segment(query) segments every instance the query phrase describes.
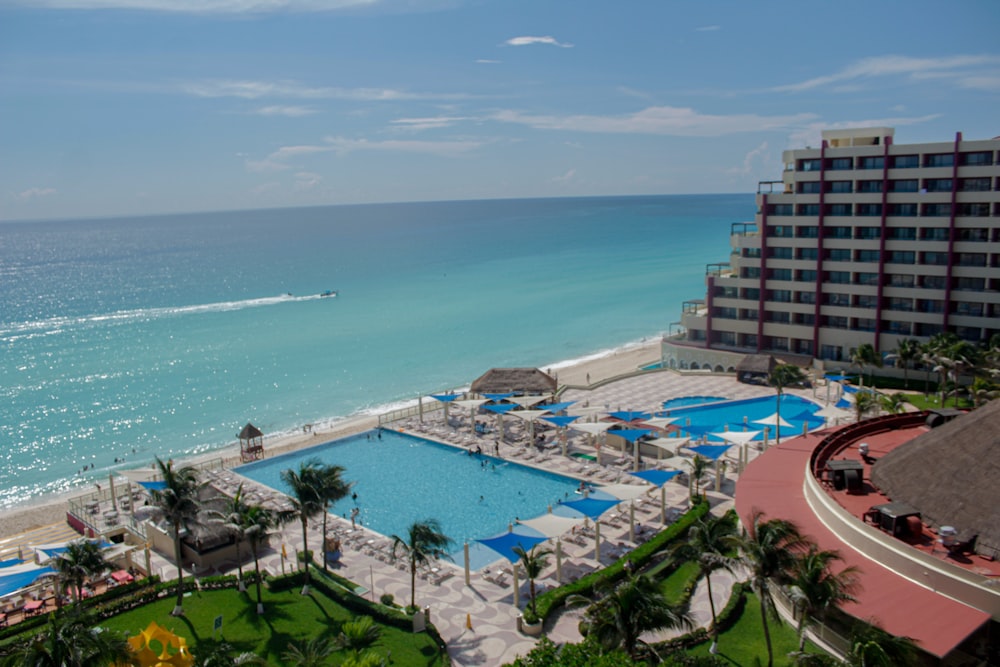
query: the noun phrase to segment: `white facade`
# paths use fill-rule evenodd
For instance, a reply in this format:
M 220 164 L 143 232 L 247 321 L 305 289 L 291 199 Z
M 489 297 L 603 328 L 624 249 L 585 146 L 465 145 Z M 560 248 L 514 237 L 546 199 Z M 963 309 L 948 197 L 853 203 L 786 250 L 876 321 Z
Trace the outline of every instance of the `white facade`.
M 1000 139 L 964 141 L 959 133 L 953 142 L 895 145 L 890 127 L 823 132 L 823 146 L 785 152 L 783 181 L 759 184 L 755 223 L 734 223 L 730 261 L 708 267 L 706 298 L 685 303 L 681 324 L 687 330 L 686 345 L 743 352 L 783 353 L 834 361 L 848 360 L 851 350 L 867 342 L 883 353 L 892 351 L 903 338 L 923 340 L 946 330 L 975 343 L 1000 333 Z

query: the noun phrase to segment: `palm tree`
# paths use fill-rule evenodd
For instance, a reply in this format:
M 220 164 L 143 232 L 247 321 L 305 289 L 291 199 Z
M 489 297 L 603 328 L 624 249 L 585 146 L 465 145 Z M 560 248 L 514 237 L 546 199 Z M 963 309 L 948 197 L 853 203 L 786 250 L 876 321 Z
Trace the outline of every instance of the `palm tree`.
M 348 655 L 341 664 L 341 667 L 386 667 L 387 663 L 385 658 L 373 651 L 368 651 L 353 655 Z
M 789 588 L 790 598 L 800 614 L 798 623 L 799 651 L 804 651 L 806 638 L 805 630 L 814 620 L 824 618 L 829 611 L 842 603 L 854 601 L 853 593 L 858 589 L 858 568 L 851 566 L 834 573 L 830 567 L 834 561 L 842 560 L 838 552 L 831 550 L 821 550 L 815 545 L 810 545 L 807 552 L 797 560 L 793 569 L 793 580 Z
M 860 385 L 864 387 L 863 376 L 864 370 L 866 366 L 875 367 L 882 367 L 882 362 L 881 358 L 875 350 L 873 345 L 869 343 L 865 343 L 852 350 L 850 356 L 851 366 L 858 366 L 860 373 L 861 380 Z M 873 385 L 873 376 L 870 375 L 870 385 Z
M 250 506 L 243 500 L 243 484 L 241 483 L 232 497 L 227 500 L 223 518 L 227 530 L 233 537 L 235 541 L 236 557 L 238 568 L 238 590 L 242 592 L 246 591 L 243 575 L 240 547 L 246 537 L 244 531 L 247 522 L 246 515 Z
M 110 567 L 104 556 L 102 548 L 97 542 L 85 539 L 69 542 L 65 551 L 56 559 L 55 567 L 64 588 L 68 586 L 73 591 L 74 601 L 79 602 L 82 596 L 82 590 L 86 583 L 107 571 Z
M 301 595 L 309 595 L 310 573 L 310 560 L 307 540 L 308 536 L 308 520 L 323 510 L 323 500 L 319 492 L 319 481 L 322 465 L 316 458 L 301 462 L 298 472 L 291 469 L 287 469 L 281 472 L 281 480 L 292 490 L 290 498 L 295 516 L 299 519 L 301 525 L 303 538 L 303 553 L 305 573 Z
M 415 586 L 417 567 L 426 563 L 433 559 L 445 558 L 451 560 L 448 550 L 452 543 L 451 539 L 442 533 L 440 523 L 435 519 L 428 519 L 415 522 L 409 526 L 406 540 L 394 534 L 391 537 L 393 541 L 392 557 L 394 561 L 401 555 L 408 559 L 410 567 L 411 585 L 411 599 L 410 608 L 415 610 Z
M 190 466 L 175 468 L 172 460 L 164 462 L 157 457 L 155 462 L 165 487 L 151 492 L 153 503 L 160 509 L 164 518 L 171 527 L 173 535 L 174 557 L 178 573 L 177 597 L 175 607 L 171 613 L 175 616 L 183 615 L 183 603 L 184 589 L 181 546 L 182 532 L 198 524 L 201 507 L 199 496 L 201 486 L 198 481 L 196 470 Z
M 131 664 L 133 656 L 125 636 L 114 631 L 93 627 L 93 620 L 81 616 L 50 614 L 45 628 L 32 635 L 28 641 L 8 648 L 3 663 L 7 667 L 108 667 L 121 664 Z
M 607 650 L 622 648 L 633 660 L 640 658 L 639 647 L 645 645 L 640 638 L 642 633 L 675 628 L 690 629 L 693 625 L 689 612 L 680 605 L 672 605 L 662 593 L 658 583 L 647 575 L 632 574 L 610 589 L 614 585 L 607 581 L 602 587 L 603 595 L 595 602 L 581 596 L 569 596 L 566 605 L 589 603 L 586 616 L 590 626 L 590 634 Z
M 700 497 L 700 483 L 704 480 L 711 463 L 709 459 L 697 453 L 692 459 L 685 461 L 691 468 L 690 476 L 692 483 L 692 502 Z
M 711 574 L 717 570 L 732 571 L 739 563 L 737 559 L 730 555 L 737 548 L 738 542 L 735 523 L 731 515 L 719 517 L 710 516 L 698 520 L 688 531 L 686 540 L 679 541 L 668 553 L 678 562 L 693 560 L 698 562 L 700 575 L 705 577 L 712 618 L 712 625 L 711 629 L 713 654 L 718 638 L 716 610 L 712 593 Z
M 869 413 L 879 405 L 879 395 L 874 392 L 874 390 L 860 389 L 854 395 L 854 402 L 856 414 L 856 421 L 860 422 L 865 415 Z
M 336 642 L 339 648 L 352 651 L 356 658 L 364 651 L 372 646 L 381 638 L 381 627 L 375 623 L 370 616 L 362 616 L 343 623 Z
M 978 375 L 974 379 L 972 384 L 969 389 L 969 393 L 972 399 L 974 407 L 978 408 L 987 402 L 996 398 L 1000 393 L 996 384 L 986 378 Z
M 252 653 L 246 652 L 237 654 L 235 647 L 223 640 L 217 642 L 205 637 L 198 641 L 190 650 L 196 667 L 242 667 L 246 665 L 267 665 L 266 660 Z
M 803 547 L 804 541 L 795 525 L 791 522 L 779 519 L 764 520 L 764 513 L 754 508 L 751 513 L 750 522 L 745 534 L 740 538 L 741 564 L 749 571 L 751 587 L 760 599 L 761 616 L 768 653 L 768 667 L 773 666 L 773 651 L 767 618 L 769 614 L 777 618 L 774 601 L 771 591 L 771 580 L 785 576 L 792 571 L 798 551 Z
M 781 424 L 781 418 L 780 414 L 781 406 L 781 398 L 785 387 L 804 382 L 806 378 L 805 374 L 800 367 L 793 364 L 777 364 L 771 371 L 768 377 L 768 384 L 775 388 L 777 395 L 776 406 L 777 424 Z M 780 426 L 776 426 L 776 444 L 780 444 Z
M 904 412 L 907 401 L 905 394 L 898 392 L 891 394 L 881 394 L 879 399 L 881 408 L 888 414 L 900 414 Z
M 552 554 L 553 550 L 535 545 L 528 552 L 519 545 L 512 548 L 513 552 L 518 556 L 520 564 L 524 567 L 529 583 L 529 608 L 532 615 L 536 614 L 535 600 L 536 598 L 536 588 L 535 581 L 548 564 L 548 556 Z
M 895 667 L 899 665 L 907 665 L 918 664 L 918 648 L 913 639 L 905 636 L 895 636 L 885 631 L 873 624 L 862 624 L 851 636 L 851 649 L 847 656 L 847 664 L 853 667 Z
M 910 338 L 899 340 L 894 352 L 889 356 L 901 364 L 904 372 L 904 385 L 908 390 L 908 372 L 913 362 L 919 359 L 921 355 L 921 347 L 918 340 Z
M 257 615 L 264 614 L 261 591 L 262 580 L 259 563 L 259 551 L 261 546 L 267 544 L 271 535 L 270 531 L 286 518 L 281 514 L 257 504 L 247 506 L 246 510 L 242 517 L 241 530 L 243 538 L 248 542 L 254 560 L 257 607 Z
M 282 662 L 293 667 L 320 667 L 327 664 L 329 658 L 335 650 L 335 644 L 327 637 L 319 636 L 312 639 L 289 643 L 288 647 L 282 654 Z
M 345 468 L 335 465 L 328 465 L 320 467 L 317 485 L 317 491 L 323 506 L 322 528 L 323 542 L 323 556 L 322 561 L 324 572 L 328 570 L 326 555 L 327 527 L 330 506 L 348 495 L 352 487 L 351 483 L 346 482 L 341 478 Z

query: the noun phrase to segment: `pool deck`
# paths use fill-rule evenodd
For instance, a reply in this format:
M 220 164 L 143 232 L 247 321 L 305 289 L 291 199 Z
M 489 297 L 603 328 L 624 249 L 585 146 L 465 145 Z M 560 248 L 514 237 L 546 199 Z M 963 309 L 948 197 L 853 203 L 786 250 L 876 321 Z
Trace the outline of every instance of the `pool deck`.
M 528 600 L 527 581 L 520 580 L 520 606 L 515 606 L 509 563 L 500 560 L 470 575 L 470 583 L 466 585 L 463 564 L 440 563 L 417 578 L 416 604 L 429 609 L 430 618 L 447 644 L 454 665 L 500 666 L 531 650 L 537 640 L 516 630 L 517 618 Z M 734 399 L 775 396 L 772 388 L 737 383 L 732 376 L 661 371 L 599 382 L 589 388 L 573 387 L 564 392 L 561 399 L 579 402 L 569 412 L 658 409 L 663 400 L 692 395 L 724 396 Z M 331 514 L 330 526 L 346 544 L 337 572 L 367 590 L 364 594 L 376 600 L 387 592 L 400 604 L 410 602 L 410 576 L 386 555 L 387 538 L 364 528 L 351 529 L 350 521 Z M 551 441 L 544 451 L 525 445 L 526 435 L 521 420 L 507 419 L 504 423 L 511 442 L 500 443 L 500 456 L 519 463 L 582 479 L 597 485 L 635 479 L 626 473 L 632 461 L 610 446 L 600 450 L 600 464 L 561 454 L 561 448 Z M 564 582 L 614 561 L 620 548 L 631 549 L 627 511 L 611 510 L 601 518 L 601 564 L 594 560 L 593 534 L 577 542 L 562 540 Z M 423 421 L 396 424 L 405 432 L 458 446 L 480 445 L 484 453 L 493 454 L 495 435 L 474 436 L 465 411 L 452 411 L 450 424 L 444 424 L 442 410 L 427 413 Z M 302 549 L 302 537 L 297 525 L 288 525 L 262 554 L 261 567 L 277 575 L 291 567 L 291 561 L 282 562 L 282 544 L 290 554 Z M 723 478 L 717 483 L 711 474 L 704 487 L 717 515 L 732 508 L 737 474 L 735 447 Z M 211 472 L 214 484 L 224 491 L 244 482 L 246 492 L 266 504 L 284 502 L 281 494 L 224 469 Z M 583 610 L 558 613 L 546 623 L 545 634 L 556 643 L 581 641 L 577 628 Z M 659 491 L 650 485 L 650 497 L 637 502 L 636 520 L 651 529 L 660 526 Z M 688 507 L 687 483 L 670 482 L 666 487 L 670 518 Z M 703 586 L 696 587 L 691 607 L 700 625 L 708 622 L 708 603 Z M 569 454 L 598 455 L 584 433 L 569 438 Z M 153 552 L 151 569 L 167 580 L 176 576 L 174 563 Z M 732 582 L 728 577 L 712 578 L 717 605 L 725 603 Z M 535 584 L 544 589 L 556 585 L 554 558 Z M 311 521 L 308 547 L 315 549 L 321 542 L 321 522 Z M 823 390 L 788 391 L 823 404 Z M 225 563 L 212 572 L 198 574 L 235 573 L 236 563 Z M 643 457 L 647 468 L 666 465 L 655 458 Z M 751 447 L 751 459 L 759 453 Z M 491 426 L 496 422 L 479 417 Z

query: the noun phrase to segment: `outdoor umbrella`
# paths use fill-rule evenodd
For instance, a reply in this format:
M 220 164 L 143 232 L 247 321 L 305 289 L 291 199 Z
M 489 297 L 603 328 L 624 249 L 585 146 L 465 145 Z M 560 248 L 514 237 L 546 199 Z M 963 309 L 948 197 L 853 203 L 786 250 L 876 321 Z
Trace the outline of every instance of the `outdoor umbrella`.
M 562 445 L 562 453 L 564 457 L 566 454 L 567 440 L 565 430 L 566 432 L 566 427 L 579 418 L 579 416 L 543 416 L 542 419 L 557 426 L 560 429 L 559 434 Z
M 488 399 L 492 401 L 500 401 L 508 398 L 513 396 L 515 394 L 512 392 L 507 392 L 503 393 L 484 393 L 483 396 Z
M 547 537 L 556 539 L 555 549 L 556 561 L 556 580 L 562 583 L 562 550 L 560 536 L 582 523 L 584 519 L 577 517 L 570 517 L 554 514 L 549 512 L 532 519 L 519 521 L 521 525 L 527 526 L 541 533 Z
M 513 550 L 514 547 L 519 547 L 525 551 L 529 550 L 535 545 L 545 541 L 547 537 L 521 534 L 511 531 L 494 537 L 476 540 L 480 543 L 496 552 L 514 564 L 512 568 L 513 574 L 514 603 L 515 607 L 519 606 L 519 588 L 516 563 L 521 559 Z
M 457 394 L 439 394 L 430 396 L 443 404 L 444 417 L 445 425 L 448 425 L 448 420 L 449 404 L 459 398 Z
M 455 404 L 462 407 L 470 410 L 470 427 L 472 435 L 475 435 L 475 413 L 478 408 L 488 401 L 488 399 L 467 399 L 455 401 Z
M 645 421 L 653 417 L 650 413 L 641 411 L 626 410 L 624 411 L 616 411 L 609 413 L 611 417 L 627 423 L 639 421 Z
M 484 405 L 485 409 L 489 410 L 497 414 L 498 428 L 499 436 L 501 440 L 505 438 L 503 427 L 503 415 L 508 412 L 514 410 L 517 406 L 511 403 L 505 403 L 507 404 Z
M 729 443 L 724 445 L 699 445 L 686 447 L 687 449 L 709 460 L 715 461 L 721 457 L 731 446 Z
M 572 509 L 581 513 L 588 517 L 595 519 L 595 560 L 600 561 L 600 524 L 597 519 L 605 512 L 612 507 L 618 505 L 621 501 L 617 499 L 611 500 L 605 500 L 587 497 L 582 499 L 563 503 L 563 506 Z
M 613 424 L 601 422 L 594 423 L 588 422 L 582 423 L 574 423 L 570 425 L 571 429 L 590 434 L 591 445 L 594 446 L 599 458 L 599 447 L 596 440 L 598 435 L 607 431 Z
M 660 487 L 661 493 L 661 523 L 666 524 L 666 493 L 665 484 L 679 475 L 681 471 L 677 470 L 661 470 L 656 469 L 636 472 L 630 474 L 650 482 Z
M 547 413 L 543 410 L 518 410 L 509 413 L 529 423 L 530 444 L 534 444 L 535 440 L 535 420 Z
M 643 420 L 643 424 L 649 426 L 663 430 L 668 426 L 679 420 L 679 418 L 673 417 L 653 417 L 649 419 Z
M 512 396 L 506 399 L 525 408 L 529 407 L 548 399 L 550 396 L 542 395 L 530 395 L 526 396 Z
M 609 434 L 621 437 L 633 445 L 633 470 L 639 470 L 639 453 L 638 442 L 643 436 L 647 435 L 652 431 L 649 429 L 624 429 L 620 430 L 614 430 L 608 431 Z
M 576 400 L 543 405 L 538 405 L 537 408 L 543 410 L 556 414 L 563 411 L 577 402 Z

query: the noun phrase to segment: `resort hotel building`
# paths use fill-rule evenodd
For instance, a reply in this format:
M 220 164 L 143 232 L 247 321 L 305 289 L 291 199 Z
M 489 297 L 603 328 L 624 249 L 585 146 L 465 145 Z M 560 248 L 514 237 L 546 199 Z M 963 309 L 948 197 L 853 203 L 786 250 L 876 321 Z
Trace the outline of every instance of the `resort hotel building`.
M 684 302 L 680 324 L 685 336 L 665 339 L 662 361 L 669 367 L 729 369 L 746 353 L 765 353 L 800 361 L 847 362 L 853 349 L 867 343 L 882 355 L 893 350 L 902 338 L 925 340 L 938 333 L 951 332 L 967 341 L 981 342 L 1000 332 L 1000 138 L 966 141 L 960 133 L 950 142 L 896 145 L 891 127 L 824 131 L 820 147 L 785 151 L 783 180 L 759 183 L 755 221 L 732 224 L 730 260 L 708 265 L 706 298 Z

